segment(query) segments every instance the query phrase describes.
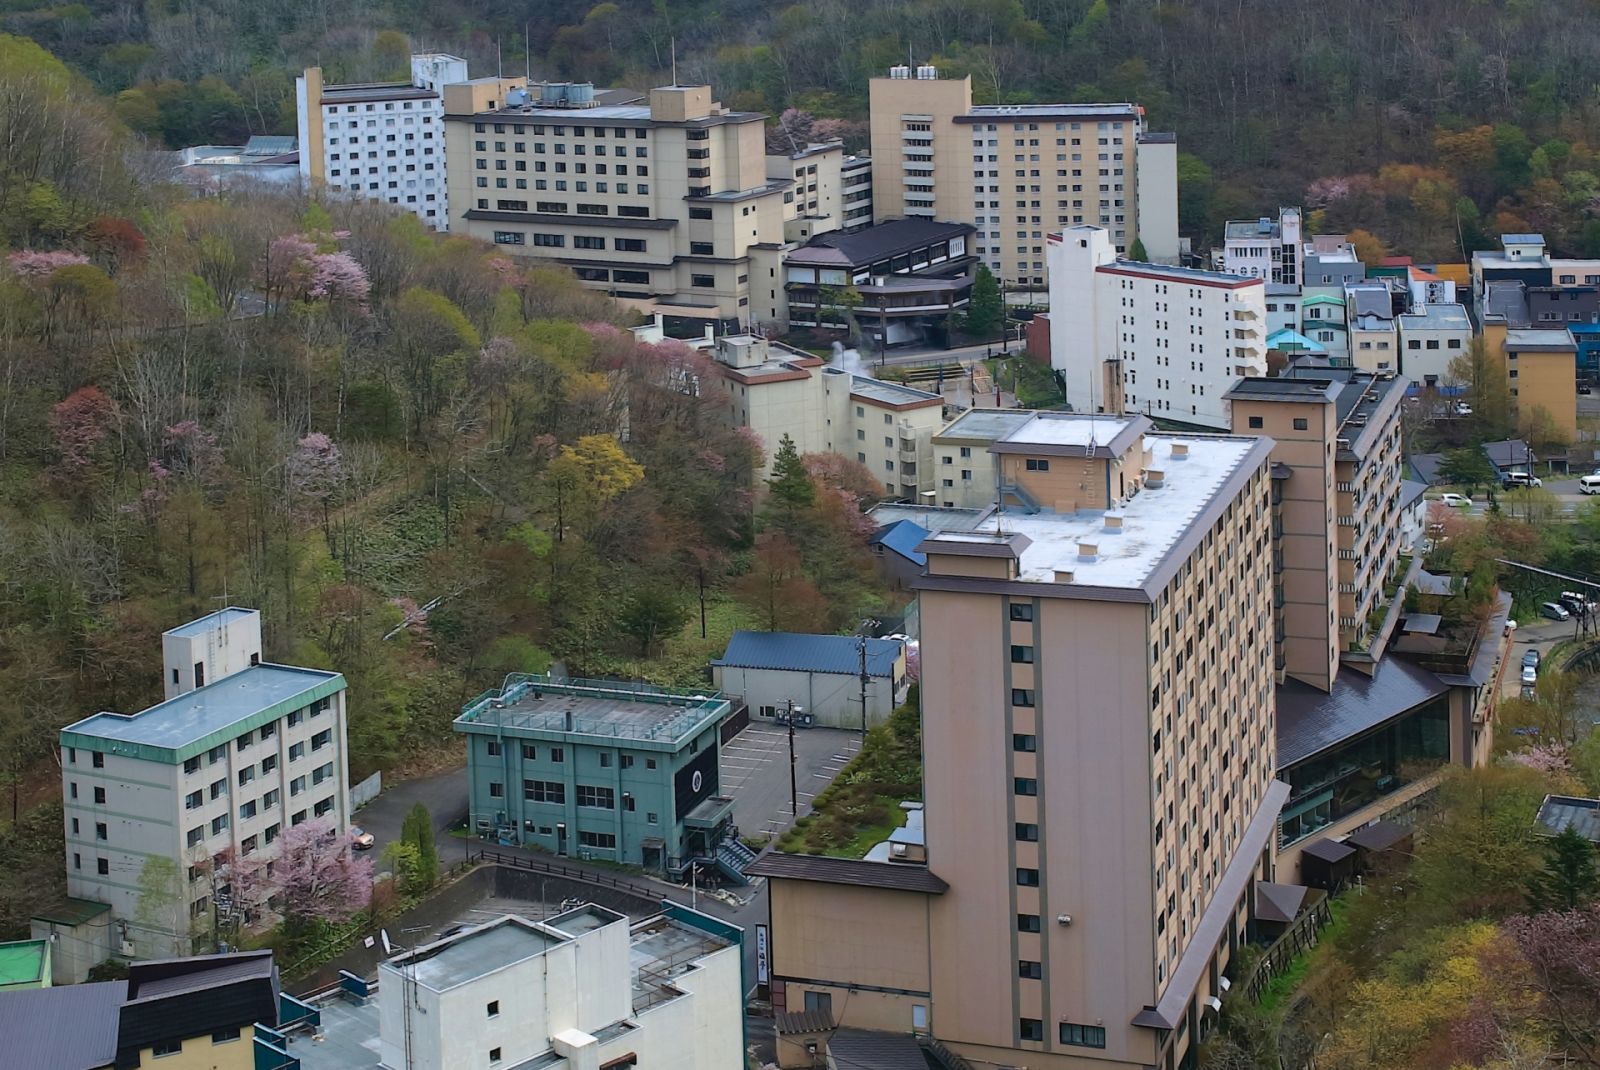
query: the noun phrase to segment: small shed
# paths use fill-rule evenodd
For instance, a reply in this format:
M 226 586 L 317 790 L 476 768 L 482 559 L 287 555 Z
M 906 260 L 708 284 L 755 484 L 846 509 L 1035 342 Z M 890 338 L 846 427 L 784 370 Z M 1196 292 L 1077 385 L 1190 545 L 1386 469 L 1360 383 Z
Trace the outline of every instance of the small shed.
M 862 675 L 865 679 L 867 727 L 885 722 L 906 693 L 908 686 L 905 647 L 901 640 L 779 632 L 740 631 L 733 636 L 723 657 L 712 662 L 714 685 L 727 695 L 743 695 L 753 718 L 774 721 L 791 701 L 810 715 L 810 723 L 828 727 L 860 729 L 862 722 Z
M 1336 840 L 1321 838 L 1306 846 L 1302 851 L 1301 872 L 1306 885 L 1330 892 L 1335 891 L 1347 883 L 1355 870 L 1356 849 Z
M 1304 886 L 1258 881 L 1254 886 L 1253 916 L 1259 937 L 1269 941 L 1274 940 L 1290 926 L 1300 914 L 1311 890 Z
M 1411 828 L 1389 820 L 1379 820 L 1351 833 L 1345 840 L 1346 845 L 1355 848 L 1357 852 L 1356 866 L 1363 873 L 1389 865 L 1410 855 L 1413 841 L 1413 832 Z
M 915 549 L 931 534 L 927 529 L 909 519 L 901 519 L 879 529 L 869 538 L 869 549 L 877 557 L 881 573 L 897 588 L 905 588 L 923 573 L 926 563 L 926 554 Z

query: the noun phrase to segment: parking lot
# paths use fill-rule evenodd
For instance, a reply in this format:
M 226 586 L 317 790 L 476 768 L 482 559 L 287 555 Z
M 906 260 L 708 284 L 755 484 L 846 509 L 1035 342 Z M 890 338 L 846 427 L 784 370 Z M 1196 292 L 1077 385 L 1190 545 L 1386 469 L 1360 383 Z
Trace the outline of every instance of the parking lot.
M 721 793 L 734 798 L 735 820 L 743 836 L 777 835 L 792 822 L 788 729 L 755 718 L 748 727 L 722 747 L 720 772 Z M 802 816 L 810 809 L 810 801 L 823 790 L 860 748 L 860 734 L 839 729 L 811 728 L 794 730 L 796 794 Z

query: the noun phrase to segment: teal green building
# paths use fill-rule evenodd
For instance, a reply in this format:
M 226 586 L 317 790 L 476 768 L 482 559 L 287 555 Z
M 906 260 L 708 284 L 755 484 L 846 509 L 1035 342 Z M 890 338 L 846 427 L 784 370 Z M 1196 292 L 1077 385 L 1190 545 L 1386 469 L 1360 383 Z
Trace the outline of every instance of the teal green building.
M 717 868 L 730 879 L 743 882 L 742 867 L 755 856 L 739 842 L 733 819 L 733 801 L 719 792 L 720 728 L 732 704 L 718 692 L 673 691 L 639 684 L 514 674 L 501 686 L 472 699 L 453 724 L 467 738 L 470 818 L 475 834 L 502 844 L 534 847 L 558 855 L 631 864 L 677 879 L 697 865 Z

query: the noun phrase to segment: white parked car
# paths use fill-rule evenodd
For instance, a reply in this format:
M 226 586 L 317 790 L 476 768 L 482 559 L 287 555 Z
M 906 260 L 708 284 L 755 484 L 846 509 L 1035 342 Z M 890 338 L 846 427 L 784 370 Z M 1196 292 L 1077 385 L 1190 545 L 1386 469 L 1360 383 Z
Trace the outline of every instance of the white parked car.
M 1459 416 L 1469 416 L 1473 414 L 1473 410 L 1470 405 L 1464 402 L 1457 402 L 1454 407 L 1455 414 Z
M 1471 499 L 1467 496 L 1455 493 L 1443 493 L 1440 498 L 1440 502 L 1447 506 L 1457 508 L 1469 508 L 1471 505 Z

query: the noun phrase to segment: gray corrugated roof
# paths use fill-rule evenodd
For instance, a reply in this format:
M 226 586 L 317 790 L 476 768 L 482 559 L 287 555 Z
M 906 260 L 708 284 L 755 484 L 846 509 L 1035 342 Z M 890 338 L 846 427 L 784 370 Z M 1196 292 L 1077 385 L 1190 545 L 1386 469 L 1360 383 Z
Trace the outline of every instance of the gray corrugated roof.
M 1600 843 L 1600 799 L 1554 795 L 1547 795 L 1538 812 L 1537 822 L 1550 833 L 1557 834 L 1569 827 L 1574 828 L 1592 842 Z
M 1408 459 L 1412 469 L 1420 478 L 1425 485 L 1431 486 L 1439 483 L 1438 469 L 1443 460 L 1443 453 L 1432 453 L 1430 454 L 1414 454 Z
M 1330 863 L 1338 862 L 1354 854 L 1356 850 L 1342 842 L 1326 838 L 1322 838 L 1310 843 L 1304 848 L 1302 853 Z
M 250 979 L 271 979 L 275 963 L 270 950 L 150 961 L 135 964 L 129 969 L 129 1001 L 168 997 Z
M 1538 457 L 1523 440 L 1513 439 L 1484 443 L 1482 447 L 1486 456 L 1497 468 L 1504 469 L 1524 466 L 1538 461 Z
M 855 675 L 861 671 L 859 639 L 851 636 L 834 636 L 779 632 L 739 631 L 732 636 L 724 656 L 711 663 L 719 666 L 759 669 L 814 672 Z M 866 665 L 868 675 L 878 677 L 890 677 L 902 648 L 898 640 L 868 639 Z
M 125 980 L 10 992 L 0 996 L 0 1036 L 3 1040 L 5 1065 L 40 1070 L 86 1070 L 111 1064 L 116 1057 L 119 1011 L 127 989 Z
M 1277 744 L 1279 769 L 1284 769 L 1377 726 L 1449 691 L 1448 686 L 1432 673 L 1398 658 L 1380 660 L 1373 677 L 1357 671 L 1340 672 L 1329 694 L 1292 679 L 1277 689 Z
M 779 1036 L 800 1033 L 828 1032 L 834 1029 L 834 1022 L 830 1011 L 814 1010 L 793 1012 L 783 1011 L 776 1011 L 774 1015 L 776 1032 Z
M 829 1052 L 841 1067 L 846 1067 L 850 1070 L 931 1070 L 936 1064 L 930 1062 L 916 1038 L 906 1033 L 892 1033 L 840 1028 L 829 1040 Z
M 1484 316 L 1502 317 L 1509 327 L 1526 326 L 1529 322 L 1528 304 L 1525 286 L 1521 281 L 1503 281 L 1488 282 L 1482 302 Z
M 949 885 L 920 864 L 884 862 L 784 853 L 769 850 L 745 868 L 745 874 L 751 875 L 937 894 L 944 894 Z
M 1426 483 L 1410 479 L 1402 479 L 1402 486 L 1400 502 L 1400 508 L 1405 509 L 1409 508 L 1425 495 L 1428 488 Z
M 1412 613 L 1404 616 L 1402 624 L 1402 630 L 1409 633 L 1433 635 L 1437 632 L 1442 623 L 1442 616 L 1438 614 Z

